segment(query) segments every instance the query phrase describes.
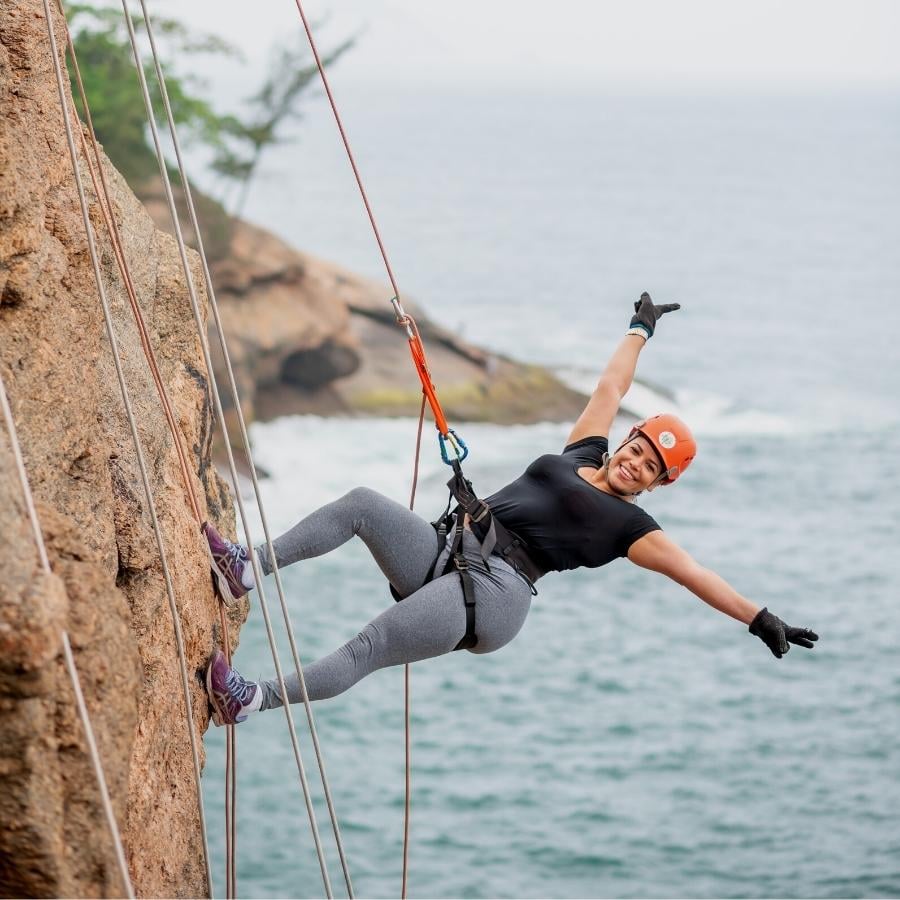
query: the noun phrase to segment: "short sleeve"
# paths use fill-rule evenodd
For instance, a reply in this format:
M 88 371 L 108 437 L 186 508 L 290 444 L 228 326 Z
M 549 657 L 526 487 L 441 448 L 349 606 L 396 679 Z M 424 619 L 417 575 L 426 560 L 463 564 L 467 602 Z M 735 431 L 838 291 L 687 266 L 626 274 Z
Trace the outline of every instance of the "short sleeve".
M 581 465 L 599 468 L 603 465 L 603 457 L 608 451 L 608 439 L 604 436 L 589 436 L 566 446 L 563 451 L 563 455 L 571 459 Z
M 648 513 L 636 506 L 632 506 L 632 515 L 623 526 L 619 536 L 617 552 L 620 557 L 625 557 L 633 543 L 645 535 L 658 530 L 662 530 L 660 525 Z

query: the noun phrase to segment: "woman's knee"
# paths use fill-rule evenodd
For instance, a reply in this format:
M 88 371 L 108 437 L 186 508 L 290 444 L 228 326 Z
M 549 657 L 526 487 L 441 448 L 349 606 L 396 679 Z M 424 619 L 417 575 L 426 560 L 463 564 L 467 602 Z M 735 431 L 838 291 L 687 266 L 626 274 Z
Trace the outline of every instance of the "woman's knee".
M 357 508 L 363 509 L 370 508 L 383 499 L 383 495 L 368 487 L 364 486 L 359 486 L 352 489 L 344 495 L 341 500 Z
M 359 533 L 366 523 L 370 523 L 376 518 L 375 513 L 379 507 L 387 498 L 370 488 L 363 486 L 359 486 L 346 493 L 338 502 L 346 510 L 345 514 L 351 518 L 354 532 Z

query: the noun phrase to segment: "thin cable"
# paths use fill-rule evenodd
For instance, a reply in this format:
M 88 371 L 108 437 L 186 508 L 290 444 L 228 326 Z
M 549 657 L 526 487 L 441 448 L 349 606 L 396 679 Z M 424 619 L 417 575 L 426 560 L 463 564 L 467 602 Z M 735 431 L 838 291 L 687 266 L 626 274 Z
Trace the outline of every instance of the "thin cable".
M 89 749 L 89 753 L 98 783 L 105 812 L 112 830 L 117 859 L 126 894 L 130 900 L 134 900 L 135 895 L 128 871 L 121 839 L 114 818 L 109 795 L 93 731 L 84 699 L 67 631 L 61 630 L 61 636 L 65 662 L 72 685 Z
M 368 215 L 396 300 L 399 305 L 400 293 L 370 204 L 335 102 L 325 71 L 314 40 L 310 26 L 304 13 L 300 0 L 295 0 L 296 5 L 309 41 L 312 52 L 339 131 Z
M 46 574 L 51 574 L 51 569 L 36 510 L 19 444 L 14 421 L 7 397 L 3 378 L 0 372 L 0 404 L 7 430 L 9 434 L 17 471 L 25 499 L 27 511 L 37 547 L 42 568 Z
M 236 761 L 237 756 L 235 724 L 226 726 L 225 798 L 225 838 L 226 898 L 230 900 L 236 896 Z M 224 604 L 220 604 L 219 609 L 223 651 L 228 665 L 231 665 L 231 643 L 227 617 L 225 613 Z
M 184 163 L 164 76 L 160 64 L 152 25 L 145 3 L 141 0 L 141 4 L 158 81 L 175 152 L 185 198 L 196 239 L 206 286 L 238 423 L 269 558 L 272 563 L 277 592 L 294 665 L 300 686 L 302 698 L 341 866 L 349 898 L 355 897 L 345 851 L 312 709 L 306 689 L 305 679 L 265 510 L 229 352 L 203 242 L 189 180 Z M 223 435 L 235 485 L 237 481 L 231 457 L 231 442 L 225 428 L 216 385 L 217 407 L 223 427 Z M 252 544 L 249 532 L 244 522 L 248 543 Z
M 60 632 L 66 666 L 75 697 L 80 720 L 84 731 L 92 764 L 97 781 L 103 808 L 114 846 L 115 854 L 125 894 L 132 900 L 135 896 L 128 869 L 120 834 L 112 807 L 104 772 L 87 708 L 83 698 L 78 674 L 72 653 L 67 632 L 63 628 Z M 18 474 L 42 568 L 47 577 L 52 573 L 18 439 L 14 420 L 8 401 L 3 378 L 0 372 L 0 406 L 9 436 Z M 56 50 L 51 36 L 51 45 L 56 59 Z
M 118 227 L 112 214 L 112 205 L 108 186 L 100 157 L 99 148 L 74 46 L 61 0 L 57 0 L 61 18 L 65 22 L 67 46 L 73 66 L 102 187 L 102 193 L 90 161 L 83 132 L 80 134 L 83 151 L 120 271 L 132 311 L 136 321 L 142 347 L 158 393 L 168 425 L 172 433 L 183 479 L 193 513 L 199 524 L 203 519 L 182 439 L 158 365 L 124 252 Z
M 407 895 L 409 860 L 409 846 L 411 811 L 411 666 L 407 663 L 404 667 L 404 700 L 405 774 L 404 813 L 402 881 L 401 898 L 405 899 Z M 411 511 L 414 509 L 418 479 L 422 436 L 427 398 L 424 391 L 418 421 L 413 471 L 413 477 L 410 495 L 409 507 Z
M 125 19 L 155 150 L 184 271 L 191 303 L 205 360 L 210 376 L 210 382 L 218 416 L 225 436 L 225 446 L 234 485 L 238 485 L 238 477 L 230 449 L 221 401 L 212 374 L 213 368 L 200 309 L 174 199 L 146 81 L 143 70 L 132 19 L 125 0 L 121 0 Z M 300 751 L 289 703 L 283 703 L 284 709 L 314 842 L 327 897 L 333 896 L 307 778 Z M 250 539 L 250 531 L 240 491 L 236 490 L 235 495 L 245 532 L 248 538 L 250 559 L 256 580 L 261 608 L 282 698 L 288 696 L 262 583 L 263 576 Z
M 91 260 L 118 382 L 136 453 L 139 468 L 157 543 L 160 548 L 163 573 L 171 600 L 174 605 L 174 593 L 163 547 L 163 543 L 145 459 L 129 394 L 121 364 L 118 343 L 112 321 L 110 309 L 102 277 L 78 161 L 54 30 L 52 14 L 48 0 L 42 0 L 44 7 L 66 137 Z M 205 819 L 201 802 L 199 806 L 207 873 L 210 889 L 212 885 L 205 831 Z M 183 667 L 183 688 L 189 718 L 191 709 L 189 689 L 186 679 L 186 668 Z M 180 634 L 180 618 L 175 607 L 173 617 L 177 634 Z M 192 739 L 192 748 L 196 756 L 196 743 Z M 199 768 L 199 756 L 196 763 Z

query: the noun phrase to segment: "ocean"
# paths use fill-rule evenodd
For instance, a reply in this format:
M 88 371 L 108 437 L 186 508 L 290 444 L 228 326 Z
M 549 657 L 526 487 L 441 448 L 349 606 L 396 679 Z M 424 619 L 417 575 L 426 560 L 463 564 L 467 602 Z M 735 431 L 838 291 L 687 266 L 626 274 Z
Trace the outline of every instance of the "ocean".
M 683 480 L 640 501 L 674 540 L 760 605 L 821 635 L 814 652 L 798 648 L 776 661 L 759 640 L 673 583 L 622 561 L 601 569 L 546 576 L 521 635 L 494 655 L 453 654 L 412 666 L 413 787 L 409 894 L 414 897 L 879 897 L 900 895 L 900 666 L 898 660 L 900 389 L 900 114 L 897 94 L 630 96 L 566 90 L 479 92 L 467 89 L 420 92 L 413 86 L 337 97 L 402 290 L 442 323 L 479 345 L 549 366 L 588 390 L 620 337 L 640 291 L 684 307 L 663 320 L 640 360 L 638 374 L 676 399 L 643 388 L 631 401 L 642 413 L 673 408 L 696 429 L 700 453 Z M 403 675 L 400 668 L 376 673 L 339 698 L 314 706 L 357 897 L 399 896 L 403 815 Z M 268 514 L 275 532 L 360 483 L 408 500 L 416 421 L 289 417 L 251 428 Z M 319 897 L 323 890 L 283 714 L 273 710 L 238 727 L 238 881 L 240 897 Z M 251 199 L 247 214 L 303 249 L 382 279 L 379 257 L 326 105 L 310 105 L 296 144 L 278 148 Z M 351 543 L 331 555 L 284 570 L 283 576 L 302 658 L 308 662 L 342 644 L 391 601 L 384 580 L 362 546 Z M 453 423 L 472 448 L 466 471 L 484 495 L 517 476 L 536 455 L 561 449 L 571 423 L 510 427 Z M 224 895 L 223 728 L 206 734 L 205 792 L 217 896 Z M 256 598 L 235 661 L 247 677 L 272 677 L 271 659 Z M 430 518 L 443 508 L 447 476 L 428 429 L 416 508 Z M 295 710 L 336 894 L 345 893 L 301 707 Z M 266 593 L 279 628 L 274 585 Z

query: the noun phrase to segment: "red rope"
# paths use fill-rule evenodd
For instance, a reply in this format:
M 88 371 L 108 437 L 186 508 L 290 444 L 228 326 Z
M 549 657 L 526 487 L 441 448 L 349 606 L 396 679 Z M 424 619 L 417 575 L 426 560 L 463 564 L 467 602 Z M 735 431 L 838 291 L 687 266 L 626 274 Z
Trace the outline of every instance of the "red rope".
M 404 711 L 405 733 L 405 784 L 402 881 L 401 897 L 405 900 L 407 893 L 409 849 L 411 794 L 411 704 L 410 681 L 410 665 L 406 664 L 404 668 Z M 418 423 L 412 482 L 409 505 L 410 511 L 414 508 L 418 479 L 422 434 L 427 396 L 423 394 Z
M 332 92 L 307 19 L 304 13 L 300 0 L 295 0 L 320 76 L 358 186 L 395 296 L 399 299 L 399 290 L 370 204 L 335 102 Z

